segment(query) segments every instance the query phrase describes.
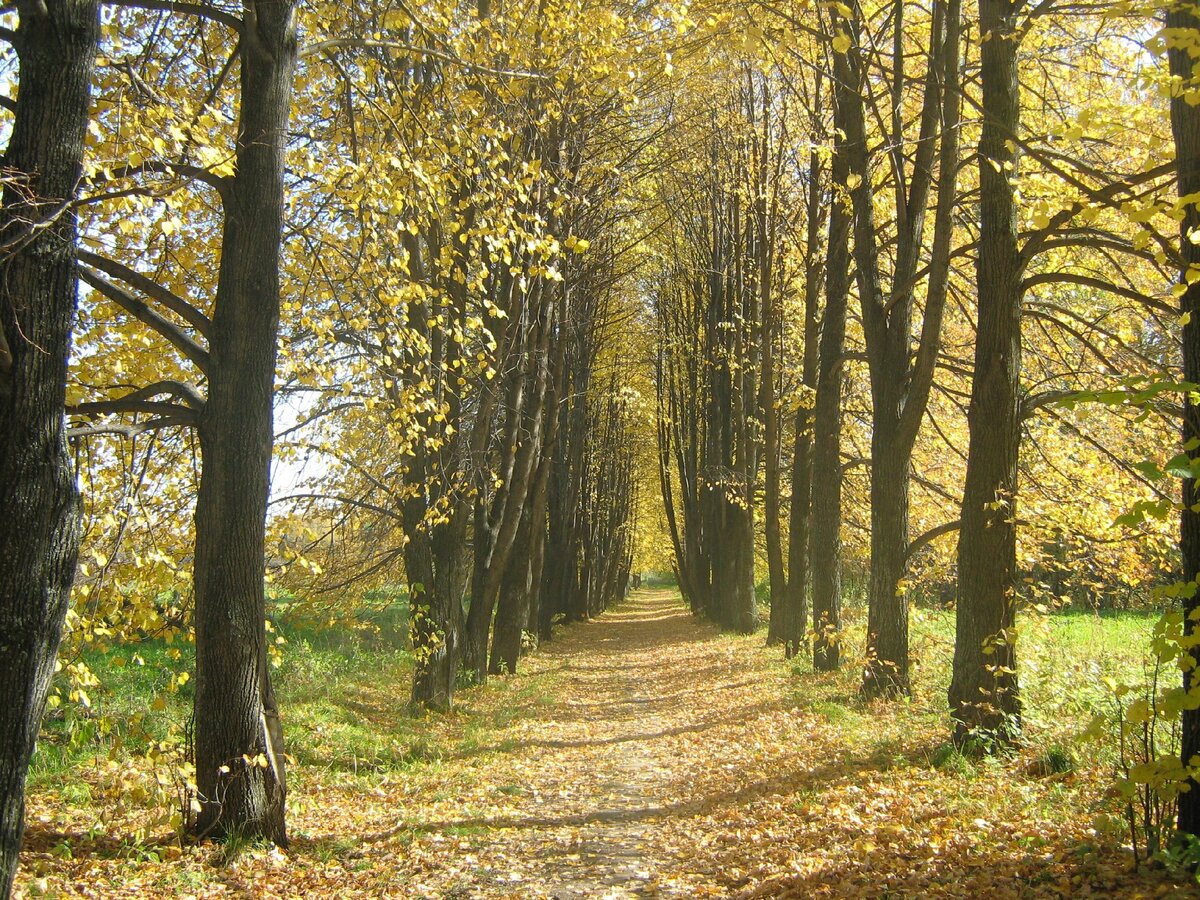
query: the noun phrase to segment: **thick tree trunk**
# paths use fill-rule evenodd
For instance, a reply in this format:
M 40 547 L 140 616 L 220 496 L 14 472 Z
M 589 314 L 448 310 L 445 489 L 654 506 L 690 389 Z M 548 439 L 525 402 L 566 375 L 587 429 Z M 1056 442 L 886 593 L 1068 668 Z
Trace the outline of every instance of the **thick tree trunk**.
M 1012 137 L 1019 133 L 1018 35 L 1013 4 L 1005 0 L 980 0 L 983 120 L 979 149 L 980 231 L 977 268 L 978 320 L 974 376 L 968 416 L 969 446 L 958 552 L 958 599 L 954 663 L 949 698 L 958 742 L 974 737 L 989 743 L 1010 741 L 1020 730 L 1014 630 L 1016 551 L 1016 500 L 1019 441 L 1020 316 L 1023 264 L 1019 250 L 1014 181 L 1017 160 Z
M 264 622 L 264 536 L 273 436 L 273 391 L 280 298 L 279 262 L 284 204 L 284 155 L 296 57 L 295 0 L 259 0 L 244 4 L 241 77 L 241 113 L 236 172 L 225 195 L 225 226 L 211 341 L 212 362 L 208 398 L 199 423 L 202 469 L 196 509 L 195 600 L 196 654 L 195 761 L 200 810 L 191 828 L 196 835 L 252 834 L 286 847 L 284 754 L 267 661 Z
M 9 896 L 22 835 L 26 776 L 48 692 L 75 569 L 78 544 L 78 495 L 64 432 L 66 368 L 77 301 L 75 214 L 68 204 L 76 197 L 88 117 L 90 85 L 99 36 L 98 4 L 76 0 L 50 0 L 42 10 L 34 2 L 18 4 L 21 14 L 15 42 L 19 59 L 19 96 L 4 162 L 6 178 L 0 222 L 0 240 L 6 249 L 0 263 L 0 511 L 0 739 L 0 898 Z
M 1200 266 L 1200 246 L 1189 237 L 1200 228 L 1200 206 L 1194 201 L 1186 204 L 1184 217 L 1180 223 L 1180 245 L 1183 267 L 1180 282 L 1188 286 L 1181 300 L 1184 323 L 1182 329 L 1184 381 L 1200 384 L 1200 282 L 1189 284 L 1186 276 L 1189 269 Z M 1181 95 L 1175 95 L 1170 101 L 1172 129 L 1175 142 L 1178 196 L 1194 198 L 1200 194 L 1200 107 L 1191 104 Z M 1180 547 L 1184 581 L 1194 585 L 1200 580 L 1200 486 L 1194 478 L 1183 481 Z M 1200 782 L 1192 776 L 1189 780 L 1190 789 L 1180 794 L 1178 804 L 1178 827 L 1182 832 L 1200 835 Z M 1182 712 L 1181 759 L 1189 767 L 1200 750 L 1200 710 L 1186 709 Z M 1182 429 L 1183 445 L 1194 461 L 1200 455 L 1194 447 L 1200 444 L 1200 409 L 1191 393 L 1185 395 Z M 1189 87 L 1194 86 L 1193 60 L 1185 45 L 1169 43 L 1170 74 Z M 1193 35 L 1200 33 L 1200 20 L 1192 6 L 1179 4 L 1166 12 L 1167 29 L 1185 29 Z M 1184 602 L 1186 633 L 1193 636 L 1199 627 L 1200 592 L 1194 592 Z M 1200 669 L 1194 666 L 1183 673 L 1184 689 L 1196 691 Z M 1192 647 L 1192 659 L 1200 667 L 1200 647 Z

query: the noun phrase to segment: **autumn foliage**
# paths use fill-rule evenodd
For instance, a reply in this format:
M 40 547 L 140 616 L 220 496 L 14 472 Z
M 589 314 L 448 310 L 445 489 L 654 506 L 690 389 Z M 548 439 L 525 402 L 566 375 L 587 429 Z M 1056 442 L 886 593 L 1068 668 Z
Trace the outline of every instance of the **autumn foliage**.
M 114 893 L 552 896 L 556 880 L 583 897 L 637 888 L 669 895 L 1040 894 L 1174 890 L 1168 879 L 1125 871 L 1121 848 L 1184 875 L 1200 860 L 1196 608 L 1200 245 L 1200 29 L 1190 8 L 1167 3 L 753 2 L 196 2 L 44 0 L 0 9 L 6 89 L 0 296 L 0 695 L 27 698 L 0 716 L 0 891 L 13 877 L 29 765 L 34 826 L 18 891 L 80 895 L 99 878 Z M 671 581 L 695 622 L 664 592 L 634 593 L 644 577 Z

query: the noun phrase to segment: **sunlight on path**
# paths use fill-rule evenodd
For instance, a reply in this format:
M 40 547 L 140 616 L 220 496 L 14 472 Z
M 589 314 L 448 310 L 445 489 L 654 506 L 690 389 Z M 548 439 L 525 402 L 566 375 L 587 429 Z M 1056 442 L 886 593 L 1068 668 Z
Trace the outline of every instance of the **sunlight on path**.
M 386 791 L 372 819 L 384 830 L 363 840 L 355 854 L 378 886 L 374 896 L 531 900 L 727 897 L 743 900 L 799 900 L 811 897 L 985 897 L 997 900 L 1085 895 L 1094 881 L 1101 896 L 1148 896 L 1121 855 L 1091 856 L 1088 815 L 1065 816 L 1085 802 L 1064 793 L 1046 802 L 1059 785 L 1025 777 L 1021 763 L 959 777 L 931 766 L 930 756 L 944 739 L 945 723 L 933 716 L 914 716 L 905 705 L 855 705 L 849 691 L 857 673 L 801 679 L 760 636 L 726 636 L 693 618 L 674 591 L 641 591 L 618 608 L 592 621 L 573 625 L 522 664 L 524 673 L 463 697 L 469 720 L 497 722 L 485 745 L 447 761 L 436 780 L 406 782 L 403 797 Z M 1157 896 L 1195 896 L 1163 882 Z M 1081 781 L 1080 796 L 1095 797 L 1099 790 Z
M 579 713 L 578 720 L 547 723 L 559 732 L 562 749 L 592 745 L 611 748 L 576 786 L 585 824 L 564 848 L 560 842 L 548 842 L 543 852 L 548 862 L 557 863 L 546 880 L 561 882 L 550 891 L 555 898 L 640 896 L 650 892 L 660 895 L 658 863 L 648 852 L 648 832 L 667 811 L 660 789 L 671 781 L 671 761 L 663 739 L 702 724 L 704 708 L 696 699 L 702 693 L 710 697 L 719 685 L 705 685 L 705 692 L 697 691 L 697 651 L 712 632 L 694 621 L 673 592 L 659 591 L 640 594 L 619 611 L 605 615 L 551 650 L 553 657 L 566 661 L 563 704 Z
M 696 771 L 730 769 L 730 744 L 750 741 L 753 703 L 745 692 L 764 680 L 712 627 L 696 622 L 674 591 L 641 591 L 615 611 L 569 629 L 529 661 L 529 673 L 546 673 L 554 679 L 554 703 L 521 722 L 513 737 L 517 746 L 499 763 L 513 765 L 512 777 L 520 777 L 523 790 L 507 815 L 457 823 L 460 828 L 484 826 L 490 830 L 485 846 L 474 847 L 479 871 L 496 879 L 488 886 L 482 877 L 444 896 L 483 896 L 576 898 L 681 897 L 726 893 L 729 873 L 690 871 L 695 846 L 666 826 L 670 820 L 697 816 L 712 802 L 737 800 L 706 795 Z M 505 860 L 513 870 L 502 874 Z

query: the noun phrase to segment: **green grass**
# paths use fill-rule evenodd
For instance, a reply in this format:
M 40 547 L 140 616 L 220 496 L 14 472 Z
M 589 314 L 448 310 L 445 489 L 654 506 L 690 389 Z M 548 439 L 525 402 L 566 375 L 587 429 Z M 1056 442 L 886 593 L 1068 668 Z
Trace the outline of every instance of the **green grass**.
M 289 754 L 304 764 L 365 775 L 442 757 L 446 749 L 431 745 L 419 722 L 406 714 L 406 702 L 414 661 L 405 646 L 407 604 L 372 609 L 361 627 L 318 628 L 310 623 L 287 625 L 287 603 L 274 603 L 271 611 L 281 623 L 272 634 L 282 636 L 278 666 L 273 672 L 277 694 L 285 717 Z M 93 803 L 95 788 L 77 774 L 96 770 L 105 759 L 137 759 L 157 747 L 180 742 L 191 713 L 193 683 L 189 678 L 180 686 L 175 677 L 194 670 L 194 649 L 190 644 L 148 640 L 141 643 L 85 652 L 80 659 L 95 677 L 97 684 L 86 686 L 87 706 L 67 699 L 71 688 L 65 673 L 59 675 L 54 686 L 62 696 L 62 704 L 48 714 L 30 767 L 30 790 L 54 793 L 69 806 L 85 809 Z
M 1078 740 L 1097 713 L 1111 713 L 1115 699 L 1105 680 L 1133 684 L 1147 678 L 1146 661 L 1157 612 L 1086 612 L 1068 611 L 1018 617 L 1017 654 L 1026 746 L 1033 767 L 1049 775 L 1073 770 L 1077 758 L 1099 754 L 1097 762 L 1111 763 L 1111 747 L 1081 749 Z M 936 741 L 920 752 L 931 767 L 970 776 L 974 764 L 954 757 L 942 744 L 949 736 L 950 724 L 946 703 L 953 657 L 955 624 L 953 609 L 915 607 L 911 610 L 910 629 L 913 693 L 912 700 L 889 708 L 890 720 L 881 726 L 878 706 L 862 702 L 857 695 L 865 636 L 865 610 L 855 603 L 845 613 L 848 622 L 843 645 L 843 670 L 832 674 L 814 674 L 809 661 L 799 657 L 788 666 L 792 703 L 819 712 L 828 723 L 846 734 L 846 745 L 859 749 L 872 764 L 887 764 L 915 734 L 926 734 Z

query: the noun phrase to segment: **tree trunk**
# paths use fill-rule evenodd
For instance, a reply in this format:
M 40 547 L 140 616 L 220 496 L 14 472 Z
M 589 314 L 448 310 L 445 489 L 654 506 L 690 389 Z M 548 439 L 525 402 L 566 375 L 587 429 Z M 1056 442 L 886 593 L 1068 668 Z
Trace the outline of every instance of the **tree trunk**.
M 284 155 L 296 57 L 295 0 L 246 2 L 241 50 L 241 115 L 236 172 L 225 195 L 225 222 L 211 343 L 212 362 L 208 400 L 199 421 L 202 467 L 196 510 L 195 591 L 196 665 L 195 724 L 195 763 L 200 809 L 191 828 L 197 836 L 238 834 L 264 837 L 286 847 L 284 762 L 281 731 L 267 664 L 264 619 L 264 536 L 273 436 L 273 389 L 280 301 L 279 264 L 284 202 Z
M 844 349 L 849 280 L 851 215 L 848 197 L 843 193 L 850 173 L 846 152 L 843 113 L 853 91 L 844 54 L 836 54 L 835 123 L 836 142 L 831 167 L 834 194 L 831 206 L 826 271 L 826 304 L 819 345 L 818 378 L 814 417 L 812 505 L 810 547 L 814 641 L 813 664 L 817 671 L 833 671 L 840 667 L 841 594 L 841 561 L 842 477 L 840 451 Z
M 496 616 L 495 632 L 489 669 L 490 674 L 515 673 L 522 650 L 523 640 L 530 618 L 530 610 L 541 575 L 545 529 L 548 479 L 553 457 L 544 452 L 533 480 L 530 500 L 523 512 L 520 531 L 515 543 L 518 551 L 509 558 Z
M 495 630 L 488 670 L 491 675 L 515 674 L 521 653 L 523 634 L 528 617 L 532 582 L 532 556 L 517 554 L 508 563 L 501 586 L 496 615 Z M 530 519 L 529 526 L 522 522 L 522 543 L 527 545 L 531 538 L 532 514 L 526 511 L 525 518 Z
M 791 503 L 789 515 L 788 577 L 786 595 L 782 600 L 782 637 L 786 658 L 790 659 L 801 651 L 807 629 L 807 599 L 810 576 L 809 550 L 813 468 L 813 409 L 803 404 L 796 415 L 791 480 Z M 818 347 L 820 334 L 818 312 L 822 268 L 819 263 L 820 237 L 823 221 L 823 197 L 820 156 L 814 151 L 809 159 L 809 180 L 806 205 L 806 241 L 804 261 L 804 348 L 802 370 L 802 383 L 815 394 L 818 376 Z M 810 396 L 802 398 L 802 404 L 812 403 Z
M 865 696 L 900 696 L 910 694 L 907 593 L 902 583 L 909 547 L 908 503 L 911 454 L 928 401 L 927 374 L 931 376 L 941 338 L 941 327 L 952 220 L 947 216 L 955 194 L 957 104 L 949 98 L 958 88 L 958 0 L 936 0 L 930 11 L 930 53 L 924 78 L 919 130 L 909 166 L 902 148 L 908 143 L 901 115 L 894 115 L 889 143 L 900 148 L 896 191 L 897 240 L 889 287 L 885 292 L 871 170 L 871 151 L 867 146 L 864 99 L 857 94 L 849 106 L 847 142 L 854 179 L 855 257 L 872 395 L 871 448 L 871 548 L 866 668 L 861 689 Z M 914 354 L 912 335 L 916 285 L 924 244 L 924 224 L 934 184 L 934 162 L 939 158 L 938 209 L 920 341 Z M 901 104 L 905 91 L 903 47 L 905 4 L 893 4 L 893 104 Z M 856 86 L 867 82 L 856 43 L 848 52 Z M 853 31 L 863 31 L 856 14 Z
M 1200 266 L 1200 247 L 1190 237 L 1200 226 L 1200 208 L 1194 200 L 1185 205 L 1180 227 L 1180 245 L 1182 260 L 1181 283 L 1187 286 L 1181 300 L 1184 381 L 1200 384 L 1200 282 L 1189 284 L 1186 276 L 1189 269 Z M 1181 95 L 1173 95 L 1170 102 L 1171 121 L 1176 153 L 1177 191 L 1180 198 L 1200 196 L 1200 108 L 1190 103 Z M 1195 586 L 1200 578 L 1200 487 L 1193 477 L 1183 480 L 1180 547 L 1184 581 Z M 1200 834 L 1200 781 L 1189 776 L 1189 789 L 1180 794 L 1178 804 L 1178 829 L 1189 834 Z M 1200 409 L 1191 393 L 1186 393 L 1182 426 L 1183 445 L 1195 464 L 1200 444 Z M 1200 710 L 1186 709 L 1182 712 L 1181 753 L 1183 764 L 1188 767 L 1200 751 Z M 1193 60 L 1185 46 L 1169 43 L 1170 73 L 1189 88 L 1194 87 Z M 1200 20 L 1192 7 L 1181 4 L 1167 9 L 1166 22 L 1167 29 L 1184 29 L 1193 36 L 1200 32 Z M 1189 636 L 1196 634 L 1200 592 L 1194 592 L 1184 601 L 1185 629 Z M 1190 691 L 1196 690 L 1198 668 L 1194 667 L 1183 672 L 1184 689 Z M 1193 646 L 1190 652 L 1195 664 L 1200 664 L 1200 647 Z
M 467 579 L 465 511 L 459 503 L 451 521 L 431 526 L 423 521 L 423 508 L 404 524 L 410 541 L 405 548 L 405 563 L 410 586 L 412 645 L 416 660 L 412 693 L 412 704 L 442 711 L 451 707 L 456 682 L 463 614 L 462 605 Z
M 754 631 L 758 623 L 755 581 L 755 546 L 752 508 L 748 499 L 745 507 L 731 505 L 730 512 L 734 523 L 733 594 L 726 618 L 727 627 L 738 633 L 749 634 Z
M 20 64 L 18 100 L 4 165 L 7 172 L 0 221 L 0 240 L 7 249 L 0 263 L 0 511 L 0 713 L 0 898 L 9 896 L 22 836 L 26 776 L 48 692 L 75 569 L 78 545 L 78 494 L 64 432 L 66 368 L 77 301 L 75 213 L 67 204 L 76 197 L 88 118 L 91 77 L 100 33 L 97 3 L 77 0 L 50 0 L 41 11 L 34 3 L 19 4 L 21 15 L 15 42 Z
M 544 513 L 535 523 L 532 537 L 530 598 L 528 606 L 525 630 L 529 634 L 535 649 L 540 640 L 540 628 L 542 596 L 544 587 L 545 553 L 547 538 L 547 517 Z
M 1017 160 L 1012 137 L 1019 133 L 1018 39 L 1013 4 L 1005 0 L 980 0 L 983 120 L 979 149 L 980 231 L 977 268 L 978 320 L 974 374 L 968 416 L 969 444 L 958 553 L 959 584 L 953 676 L 949 694 L 957 742 L 978 738 L 988 744 L 1009 742 L 1020 730 L 1016 669 L 1014 619 L 1016 552 L 1015 510 L 1019 440 L 1020 317 L 1023 265 L 1019 250 L 1014 183 Z
M 767 550 L 770 593 L 770 607 L 767 640 L 768 644 L 788 644 L 791 637 L 787 630 L 789 589 L 789 572 L 785 569 L 781 519 L 781 441 L 776 393 L 774 386 L 773 362 L 768 354 L 764 354 L 763 379 L 765 397 L 762 406 L 764 421 L 764 492 L 763 511 L 764 533 Z M 771 342 L 767 337 L 763 343 L 769 346 Z
M 518 418 L 519 432 L 513 434 L 506 451 L 504 470 L 508 477 L 491 510 L 486 510 L 482 517 L 491 536 L 486 565 L 477 558 L 471 609 L 466 623 L 464 667 L 477 684 L 485 683 L 488 672 L 489 637 L 495 608 L 512 559 L 512 555 L 542 455 L 542 437 L 550 375 L 550 364 L 547 358 L 552 314 L 547 310 L 541 323 L 533 328 L 538 342 L 532 350 L 528 369 L 522 366 L 513 376 L 527 383 L 519 395 L 525 398 L 515 412 Z
M 900 696 L 910 694 L 908 642 L 908 605 L 906 593 L 900 585 L 908 551 L 908 454 L 896 452 L 893 429 L 877 428 L 873 433 L 872 448 L 871 507 L 871 556 L 867 637 L 867 661 L 862 690 L 865 696 Z M 879 425 L 879 416 L 874 416 L 875 425 Z

